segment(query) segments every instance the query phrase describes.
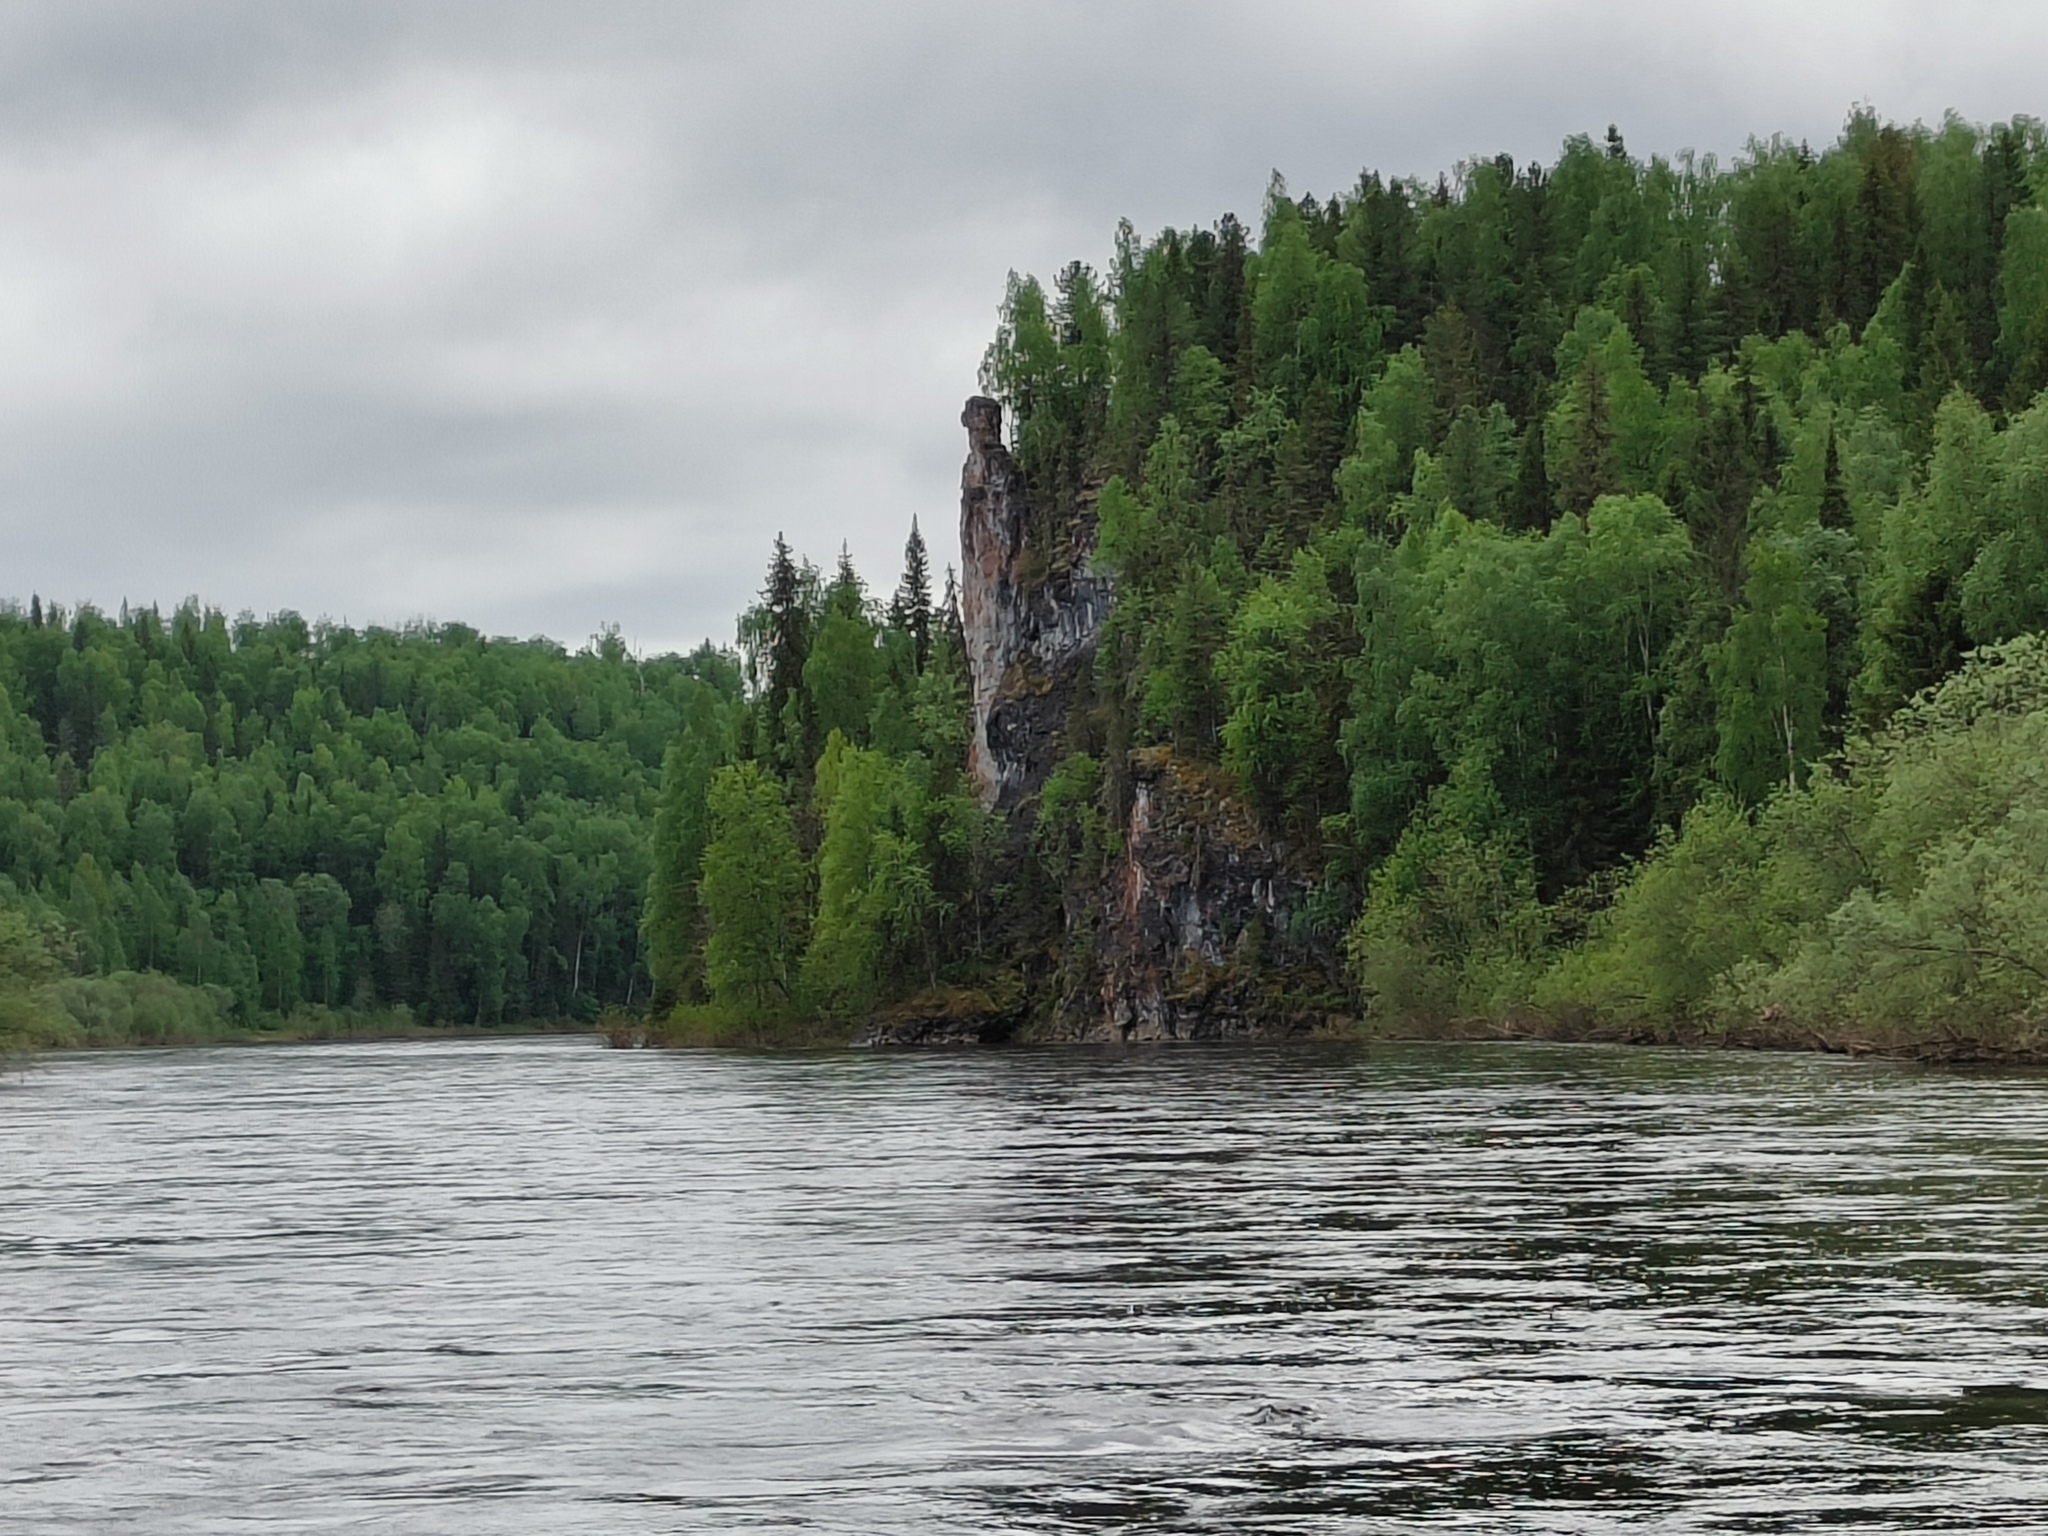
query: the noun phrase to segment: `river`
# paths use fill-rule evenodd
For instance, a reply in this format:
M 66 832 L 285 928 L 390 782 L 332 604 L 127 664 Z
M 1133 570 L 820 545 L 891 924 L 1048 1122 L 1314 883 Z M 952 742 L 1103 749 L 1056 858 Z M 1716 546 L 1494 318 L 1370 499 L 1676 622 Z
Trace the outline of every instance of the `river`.
M 806 1533 L 2048 1530 L 2048 1077 L 1970 1078 L 1840 1059 L 1522 1046 L 786 1055 L 605 1052 L 576 1039 L 129 1052 L 49 1058 L 0 1085 L 0 1530 L 35 1532 Z

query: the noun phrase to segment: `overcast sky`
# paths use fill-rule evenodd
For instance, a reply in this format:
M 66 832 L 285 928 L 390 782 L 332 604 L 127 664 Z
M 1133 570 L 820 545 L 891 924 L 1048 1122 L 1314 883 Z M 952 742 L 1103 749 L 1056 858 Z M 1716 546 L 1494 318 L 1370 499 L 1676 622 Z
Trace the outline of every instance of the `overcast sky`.
M 913 513 L 942 563 L 956 557 L 960 401 L 972 390 L 1007 272 L 1105 260 L 1119 215 L 1148 231 L 1256 212 L 1270 170 L 1322 195 L 1351 184 L 1362 167 L 1430 175 L 1474 154 L 1553 160 L 1562 137 L 1618 123 L 1635 151 L 1736 153 L 1752 133 L 1830 141 L 1855 101 L 1899 120 L 2048 114 L 2048 6 L 2037 0 L 1683 5 L 1624 0 L 1368 3 L 872 0 L 868 3 L 528 3 L 14 0 L 0 11 L 0 598 L 213 604 L 367 623 L 429 617 L 578 642 L 609 621 L 645 651 L 729 640 L 777 529 L 822 564 L 846 541 L 872 584 L 891 585 Z

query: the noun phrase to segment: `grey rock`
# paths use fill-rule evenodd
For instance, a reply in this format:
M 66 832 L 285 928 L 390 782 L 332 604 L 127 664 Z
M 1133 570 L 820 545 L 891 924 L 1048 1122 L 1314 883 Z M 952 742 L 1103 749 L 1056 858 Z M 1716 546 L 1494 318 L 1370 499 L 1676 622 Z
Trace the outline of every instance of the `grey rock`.
M 1056 977 L 1057 999 L 1020 1030 L 1021 1037 L 1105 1042 L 1242 1038 L 1308 1033 L 1321 1026 L 1336 994 L 1333 959 L 1296 935 L 1296 918 L 1313 884 L 1284 847 L 1264 834 L 1223 771 L 1152 749 L 1131 754 L 1131 802 L 1120 855 L 1096 887 L 1062 892 L 1063 954 L 1037 970 Z M 1068 510 L 1039 506 L 1003 440 L 1001 404 L 975 396 L 962 412 L 970 446 L 962 477 L 960 601 L 974 705 L 969 767 L 984 805 L 1006 819 L 1012 859 L 1025 859 L 1039 792 L 1063 753 L 1069 715 L 1089 687 L 1099 633 L 1114 599 L 1112 582 L 1091 568 L 1096 534 L 1092 496 Z M 876 1043 L 921 1043 L 968 1037 L 978 1026 L 966 1022 L 907 1021 L 877 1033 Z
M 1053 768 L 1068 710 L 1092 667 L 1098 633 L 1111 601 L 1110 582 L 1091 570 L 1094 542 L 1092 509 L 1059 521 L 1034 506 L 1024 477 L 1002 439 L 1002 406 L 991 398 L 973 397 L 962 414 L 970 445 L 962 476 L 960 605 L 975 709 L 969 767 L 985 806 L 1008 813 L 1025 806 Z

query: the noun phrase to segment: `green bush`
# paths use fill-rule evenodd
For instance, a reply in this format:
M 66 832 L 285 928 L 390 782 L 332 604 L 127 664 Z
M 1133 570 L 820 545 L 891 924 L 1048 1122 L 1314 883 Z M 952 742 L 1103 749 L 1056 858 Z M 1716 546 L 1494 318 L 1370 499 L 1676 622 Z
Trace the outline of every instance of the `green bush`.
M 1375 1027 L 1499 1015 L 1525 995 L 1545 936 L 1544 912 L 1536 898 L 1533 865 L 1526 844 L 1506 822 L 1483 761 L 1468 760 L 1432 798 L 1371 878 L 1363 911 L 1347 936 L 1347 956 Z
M 1536 990 L 1538 1003 L 1629 1021 L 1695 1018 L 1731 1030 L 1765 1020 L 1812 1031 L 1847 1031 L 1892 1046 L 1956 1036 L 2013 1045 L 2032 1043 L 2048 1020 L 2048 642 L 2030 636 L 1975 652 L 1955 675 L 1902 708 L 1881 733 L 1850 743 L 1831 773 L 1776 796 L 1754 817 L 1728 799 L 1707 799 L 1647 856 L 1581 948 L 1558 961 Z
M 46 986 L 41 993 L 63 1024 L 62 1043 L 89 1047 L 182 1045 L 225 1039 L 237 1033 L 231 1017 L 234 996 L 223 986 L 194 987 L 158 973 L 124 971 L 101 977 L 74 977 Z

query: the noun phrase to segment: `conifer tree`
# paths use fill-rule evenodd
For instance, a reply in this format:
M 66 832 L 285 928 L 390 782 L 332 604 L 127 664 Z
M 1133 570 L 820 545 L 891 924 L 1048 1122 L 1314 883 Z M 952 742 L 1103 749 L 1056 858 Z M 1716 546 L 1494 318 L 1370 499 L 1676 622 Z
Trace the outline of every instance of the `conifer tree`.
M 863 616 L 865 608 L 865 588 L 851 560 L 848 545 L 842 540 L 842 547 L 838 558 L 833 586 L 828 598 L 828 606 L 834 611 L 853 616 Z
M 1511 514 L 1507 521 L 1511 528 L 1549 531 L 1555 511 L 1552 489 L 1548 478 L 1542 418 L 1539 411 L 1522 435 L 1518 453 L 1514 491 L 1510 505 Z
M 943 631 L 956 664 L 965 667 L 967 652 L 955 570 L 949 563 L 946 568 L 940 618 Z
M 651 865 L 643 922 L 652 1005 L 657 1011 L 697 997 L 702 985 L 699 887 L 703 857 L 710 833 L 709 793 L 712 777 L 723 760 L 725 719 L 711 688 L 694 691 L 681 730 L 666 751 L 651 837 Z
M 868 615 L 863 585 L 843 547 L 836 577 L 827 597 L 804 670 L 805 720 L 818 738 L 828 738 L 835 730 L 857 745 L 867 744 L 876 693 L 882 682 L 887 658 L 877 648 L 877 632 Z M 815 759 L 815 754 L 800 765 L 807 774 Z
M 1778 785 L 1796 788 L 1822 747 L 1823 714 L 1828 690 L 1826 620 L 1809 605 L 1795 555 L 1783 545 L 1766 541 L 1752 551 L 1744 607 L 1711 657 L 1711 670 L 1720 696 L 1718 773 L 1723 783 L 1749 803 L 1760 803 Z
M 810 757 L 802 681 L 811 643 L 812 617 L 805 599 L 802 576 L 782 533 L 777 532 L 763 599 L 768 665 L 761 711 L 761 742 L 769 760 L 785 771 L 807 767 Z
M 1953 293 L 1938 283 L 1931 294 L 1915 363 L 1916 384 L 1914 393 L 1920 421 L 1931 422 L 1937 408 L 1952 388 L 1971 388 L 1976 379 L 1964 317 Z
M 933 609 L 927 549 L 914 516 L 906 546 L 904 571 L 890 609 L 890 626 L 907 634 L 912 638 L 916 670 L 921 674 L 929 664 L 932 640 Z
M 1549 466 L 1557 510 L 1583 515 L 1599 497 L 1620 490 L 1608 380 L 1604 365 L 1597 356 L 1591 357 L 1576 383 L 1573 394 L 1552 414 L 1550 448 L 1553 464 Z

